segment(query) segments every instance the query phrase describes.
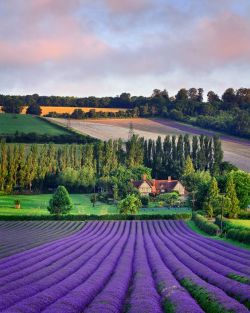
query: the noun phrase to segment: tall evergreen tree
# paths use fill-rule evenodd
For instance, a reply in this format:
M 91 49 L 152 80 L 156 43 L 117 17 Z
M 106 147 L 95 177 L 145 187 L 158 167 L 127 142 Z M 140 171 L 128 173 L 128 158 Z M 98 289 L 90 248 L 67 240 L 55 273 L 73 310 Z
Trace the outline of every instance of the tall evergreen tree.
M 230 218 L 235 218 L 239 212 L 240 210 L 239 205 L 239 201 L 237 197 L 237 196 L 234 182 L 232 174 L 227 176 L 226 189 L 226 194 L 227 196 L 230 200 L 229 212 L 228 213 Z
M 7 151 L 7 147 L 5 142 L 3 141 L 1 141 L 0 150 L 0 190 L 4 190 L 5 189 L 7 174 L 8 176 L 8 168 Z

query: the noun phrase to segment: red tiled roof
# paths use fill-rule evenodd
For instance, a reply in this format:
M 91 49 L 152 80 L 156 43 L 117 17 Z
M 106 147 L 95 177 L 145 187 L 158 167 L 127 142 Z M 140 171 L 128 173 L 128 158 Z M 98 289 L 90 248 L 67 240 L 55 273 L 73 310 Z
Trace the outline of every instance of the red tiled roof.
M 133 185 L 137 188 L 139 188 L 142 183 L 145 182 L 151 187 L 155 186 L 156 190 L 160 190 L 163 189 L 167 191 L 169 191 L 173 190 L 175 186 L 176 186 L 179 181 L 177 180 L 145 180 L 141 180 L 137 181 L 133 181 Z

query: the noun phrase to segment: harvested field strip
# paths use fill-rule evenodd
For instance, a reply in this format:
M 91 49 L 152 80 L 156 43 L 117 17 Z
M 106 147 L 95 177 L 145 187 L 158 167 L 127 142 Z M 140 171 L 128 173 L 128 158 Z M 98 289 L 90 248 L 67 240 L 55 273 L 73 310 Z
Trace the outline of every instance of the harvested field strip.
M 1 241 L 0 258 L 17 253 L 54 240 L 59 239 L 63 237 L 68 236 L 76 232 L 81 229 L 85 224 L 81 222 L 72 222 L 64 221 L 60 222 L 50 221 L 30 221 L 22 222 L 6 221 L 4 222 L 0 222 L 0 235 Z
M 80 109 L 84 111 L 85 112 L 89 112 L 90 110 L 94 110 L 97 112 L 111 112 L 126 111 L 126 109 L 120 108 L 104 108 L 86 107 L 73 107 L 55 106 L 41 106 L 42 111 L 42 115 L 45 115 L 49 113 L 50 112 L 54 112 L 62 114 L 62 113 L 66 113 L 71 114 L 76 109 Z M 24 106 L 22 111 L 21 114 L 26 114 L 27 106 Z M 0 112 L 2 112 L 2 108 L 0 105 Z
M 0 260 L 0 312 L 7 312 L 85 312 L 89 313 L 128 312 L 136 313 L 149 312 L 190 312 L 194 313 L 211 312 L 248 312 L 250 297 L 250 285 L 230 278 L 233 274 L 250 279 L 249 264 L 250 252 L 242 249 L 201 236 L 193 232 L 181 221 L 125 221 L 99 222 L 87 223 L 74 234 L 30 250 L 7 257 Z M 0 229 L 8 230 L 15 228 L 22 232 L 24 228 L 18 223 L 1 222 Z M 47 229 L 44 224 L 40 223 L 39 230 Z

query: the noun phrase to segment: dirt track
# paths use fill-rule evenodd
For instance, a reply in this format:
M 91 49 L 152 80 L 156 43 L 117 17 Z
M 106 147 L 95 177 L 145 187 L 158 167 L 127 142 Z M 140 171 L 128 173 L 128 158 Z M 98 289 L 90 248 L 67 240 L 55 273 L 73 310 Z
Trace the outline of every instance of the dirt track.
M 193 135 L 197 135 L 203 133 L 207 135 L 212 135 L 216 132 L 201 129 L 188 125 L 163 119 L 111 119 L 85 120 L 71 120 L 70 123 L 72 128 L 96 138 L 104 140 L 121 138 L 125 140 L 128 138 L 130 125 L 132 122 L 135 133 L 148 139 L 150 138 L 155 139 L 159 136 L 176 135 L 186 133 Z M 244 170 L 250 172 L 250 141 L 245 140 L 225 135 L 221 135 L 222 144 L 224 153 L 224 159 Z M 67 125 L 67 120 L 63 119 L 51 119 L 64 125 Z

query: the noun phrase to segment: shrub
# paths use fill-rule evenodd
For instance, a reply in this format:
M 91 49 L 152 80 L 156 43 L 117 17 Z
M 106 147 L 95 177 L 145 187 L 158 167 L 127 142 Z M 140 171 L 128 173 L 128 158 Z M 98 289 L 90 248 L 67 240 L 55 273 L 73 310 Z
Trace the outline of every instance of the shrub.
M 12 220 L 16 221 L 33 220 L 64 220 L 73 221 L 96 220 L 154 220 L 152 219 L 159 220 L 183 220 L 192 218 L 190 213 L 179 213 L 177 214 L 167 214 L 163 215 L 159 214 L 140 214 L 136 215 L 126 214 L 128 215 L 122 214 L 118 214 L 96 215 L 81 215 L 83 214 L 74 215 L 70 214 L 57 216 L 53 215 L 0 215 L 0 220 L 5 221 Z
M 250 230 L 244 229 L 246 230 L 242 229 L 232 228 L 228 230 L 227 235 L 226 233 L 227 238 L 234 240 L 239 241 L 243 243 L 250 244 Z
M 52 214 L 59 216 L 60 214 L 64 214 L 69 213 L 69 212 L 72 208 L 73 207 L 71 199 L 69 196 L 68 192 L 64 186 L 58 186 L 55 192 L 50 200 L 48 208 L 48 211 Z
M 193 219 L 196 225 L 202 230 L 207 233 L 211 235 L 218 235 L 219 231 L 219 229 L 218 225 L 214 224 L 215 223 L 208 222 L 206 218 L 200 215 L 195 213 L 193 216 Z
M 123 214 L 136 214 L 141 207 L 142 205 L 141 201 L 136 195 L 132 194 L 130 195 L 129 195 L 124 199 L 119 202 L 118 207 L 120 213 Z
M 149 197 L 147 196 L 142 196 L 140 199 L 143 206 L 148 206 L 149 202 Z
M 238 219 L 250 219 L 250 211 L 240 211 L 240 213 L 238 213 Z

